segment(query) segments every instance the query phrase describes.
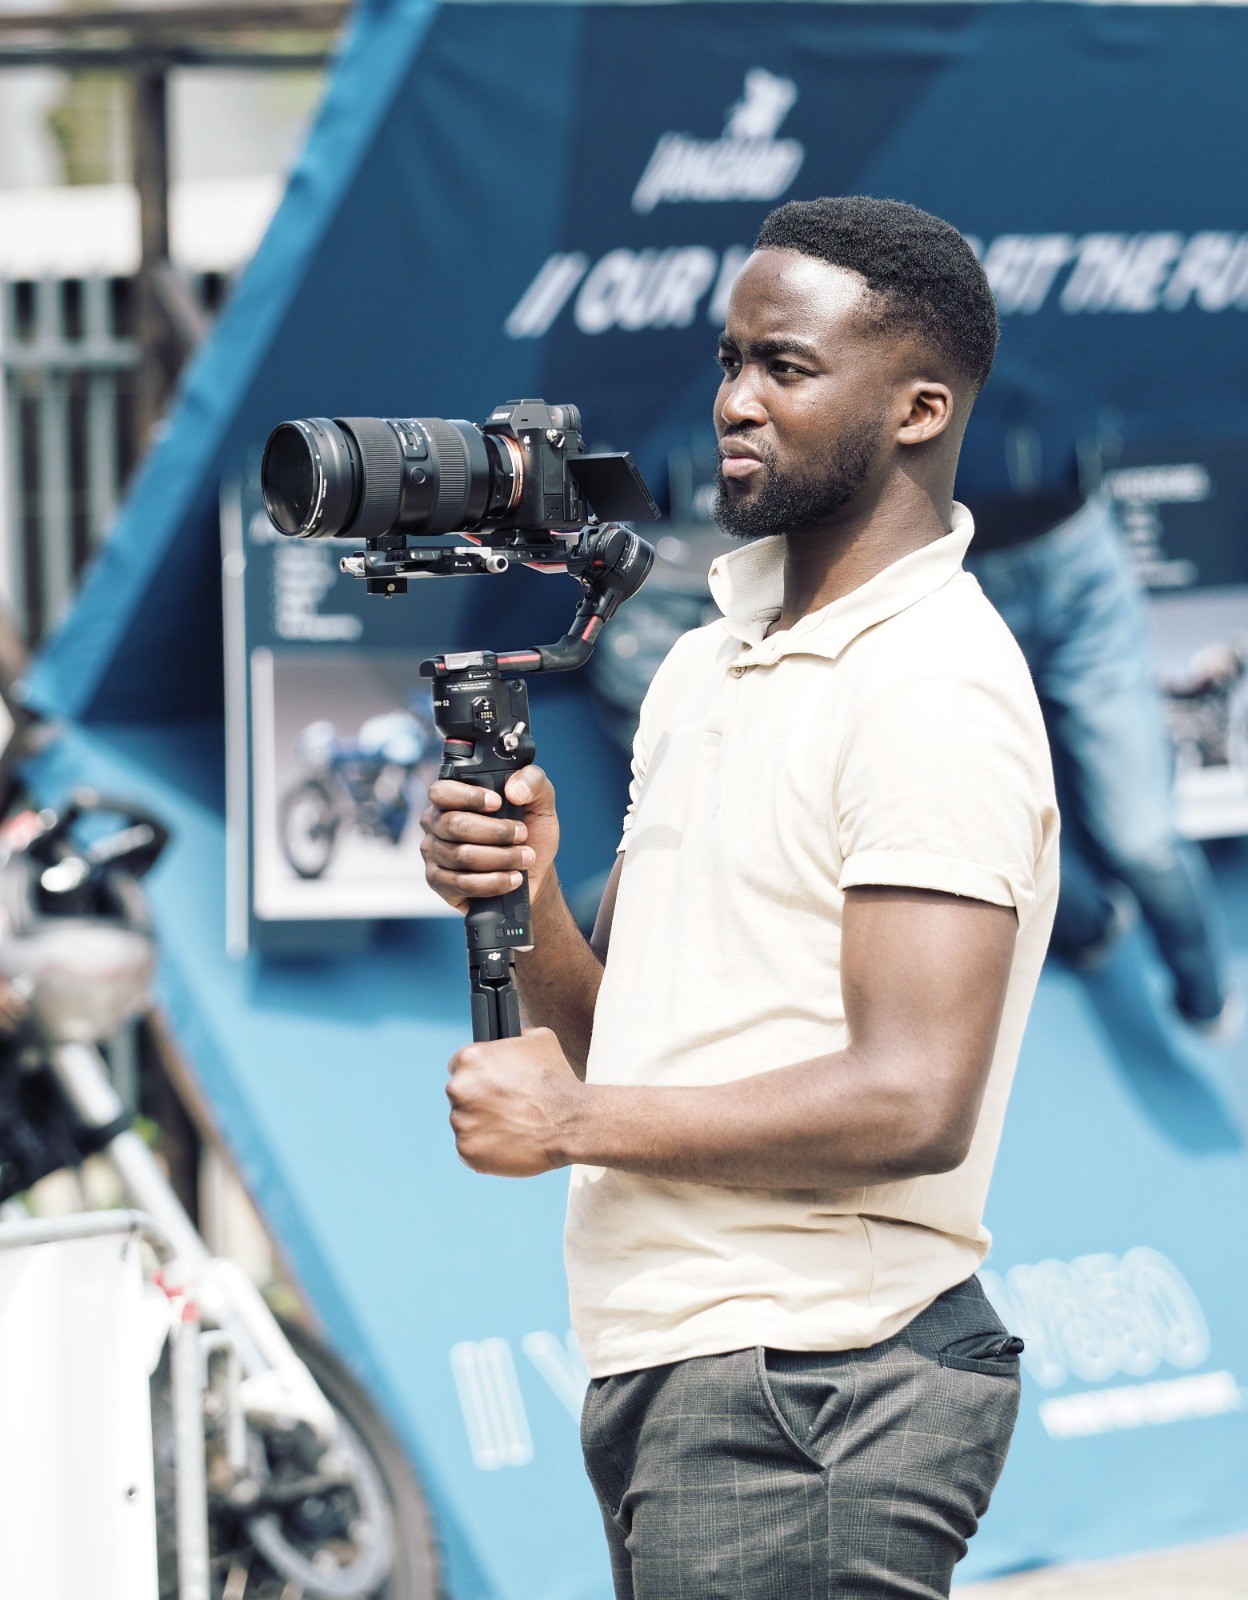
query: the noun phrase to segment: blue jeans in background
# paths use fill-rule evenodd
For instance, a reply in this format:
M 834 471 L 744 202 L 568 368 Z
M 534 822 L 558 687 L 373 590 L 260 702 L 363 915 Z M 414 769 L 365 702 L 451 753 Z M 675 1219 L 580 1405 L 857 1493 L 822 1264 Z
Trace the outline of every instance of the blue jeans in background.
M 1062 886 L 1053 937 L 1055 949 L 1072 956 L 1099 946 L 1120 916 L 1109 889 L 1114 882 L 1130 889 L 1173 977 L 1175 1004 L 1191 1020 L 1216 1018 L 1228 996 L 1228 957 L 1209 870 L 1202 851 L 1177 833 L 1172 806 L 1172 757 L 1155 683 L 1142 599 L 1109 506 L 1094 499 L 1056 528 L 1012 547 L 976 554 L 973 543 L 966 563 L 1019 642 L 1031 670 L 1048 727 L 1062 812 Z

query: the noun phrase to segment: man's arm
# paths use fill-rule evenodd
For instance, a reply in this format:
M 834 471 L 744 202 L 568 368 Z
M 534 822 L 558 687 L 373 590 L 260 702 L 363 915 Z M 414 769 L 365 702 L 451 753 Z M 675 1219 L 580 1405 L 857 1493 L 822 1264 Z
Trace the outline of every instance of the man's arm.
M 430 806 L 421 819 L 427 882 L 455 909 L 467 912 L 473 900 L 506 892 L 519 884 L 519 871 L 528 870 L 534 949 L 516 956 L 517 986 L 526 1023 L 552 1030 L 577 1076 L 584 1077 L 596 1000 L 605 960 L 622 859 L 618 857 L 606 887 L 591 942 L 584 940 L 565 901 L 553 868 L 560 834 L 552 784 L 540 767 L 527 767 L 507 780 L 507 798 L 525 808 L 522 822 L 494 816 L 502 804 L 497 795 L 480 787 L 447 780 L 436 781 L 429 790 Z
M 966 1158 L 992 1060 L 1013 954 L 1017 923 L 1014 909 L 923 890 L 859 887 L 846 892 L 842 938 L 842 983 L 850 1043 L 837 1053 L 721 1085 L 661 1088 L 578 1084 L 551 1034 L 540 1029 L 520 1039 L 466 1047 L 453 1058 L 448 1092 L 460 1155 L 474 1169 L 526 1176 L 575 1161 L 664 1178 L 735 1187 L 846 1188 L 949 1170 Z

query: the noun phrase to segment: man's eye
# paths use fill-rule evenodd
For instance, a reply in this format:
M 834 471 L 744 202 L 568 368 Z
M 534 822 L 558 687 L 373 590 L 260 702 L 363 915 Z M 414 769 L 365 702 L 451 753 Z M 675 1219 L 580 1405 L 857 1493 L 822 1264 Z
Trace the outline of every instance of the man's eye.
M 738 358 L 734 353 L 723 351 L 717 352 L 716 362 L 724 372 L 732 371 L 738 364 Z

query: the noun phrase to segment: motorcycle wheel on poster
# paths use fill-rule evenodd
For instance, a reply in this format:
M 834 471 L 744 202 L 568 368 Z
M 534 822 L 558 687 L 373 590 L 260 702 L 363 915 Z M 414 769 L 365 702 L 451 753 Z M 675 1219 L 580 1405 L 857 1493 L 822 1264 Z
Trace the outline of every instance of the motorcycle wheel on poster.
M 316 776 L 304 780 L 283 796 L 279 806 L 278 833 L 283 853 L 294 872 L 303 879 L 317 879 L 323 874 L 333 857 L 342 820 L 341 810 L 327 782 Z

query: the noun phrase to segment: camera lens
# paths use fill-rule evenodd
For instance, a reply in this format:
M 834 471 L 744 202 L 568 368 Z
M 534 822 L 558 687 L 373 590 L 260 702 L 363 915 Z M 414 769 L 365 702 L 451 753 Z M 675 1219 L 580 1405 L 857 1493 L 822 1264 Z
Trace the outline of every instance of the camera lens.
M 268 515 L 282 533 L 296 537 L 328 537 L 337 534 L 354 518 L 363 485 L 363 469 L 358 448 L 349 434 L 328 418 L 308 418 L 279 424 L 267 442 L 261 468 L 261 486 Z
M 505 517 L 517 504 L 523 484 L 523 459 L 512 441 L 486 436 L 471 423 L 433 418 L 308 418 L 281 423 L 268 438 L 261 469 L 261 486 L 269 516 L 281 532 L 295 537 L 345 537 L 374 540 L 390 534 L 437 535 L 458 531 L 475 531 Z

